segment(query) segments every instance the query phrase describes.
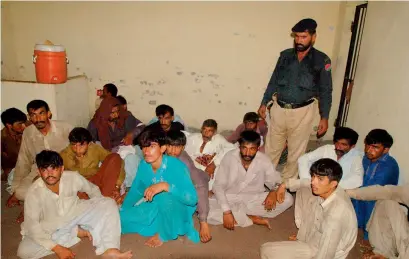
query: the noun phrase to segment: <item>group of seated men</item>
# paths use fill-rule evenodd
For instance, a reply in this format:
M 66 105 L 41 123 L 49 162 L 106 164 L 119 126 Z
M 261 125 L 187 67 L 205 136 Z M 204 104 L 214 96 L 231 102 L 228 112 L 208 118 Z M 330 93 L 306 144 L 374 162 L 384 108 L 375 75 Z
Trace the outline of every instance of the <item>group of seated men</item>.
M 50 119 L 52 115 L 47 102 L 33 99 L 27 106 L 29 121 L 24 113 L 14 107 L 4 111 L 0 117 L 5 127 L 2 131 L 2 171 L 9 178 L 11 195 L 7 202 L 9 208 L 24 202 L 24 209 L 18 219 L 22 224 L 22 239 L 17 253 L 20 258 L 40 258 L 54 252 L 60 258 L 74 258 L 75 254 L 69 249 L 83 237 L 91 239 L 98 255 L 109 258 L 132 258 L 132 251 L 120 252 L 120 234 L 133 233 L 149 237 L 145 244 L 152 248 L 184 235 L 194 242 L 209 242 L 212 238 L 209 225 L 221 224 L 228 230 L 255 224 L 270 227 L 269 221 L 293 205 L 293 196 L 287 191 L 296 192 L 295 207 L 295 223 L 299 231 L 287 241 L 266 243 L 260 247 L 261 258 L 346 258 L 356 241 L 358 227 L 364 229 L 364 240 L 361 244 L 366 258 L 406 258 L 409 254 L 409 224 L 399 203 L 409 205 L 408 187 L 398 187 L 399 169 L 397 162 L 388 154 L 394 140 L 385 130 L 373 129 L 365 138 L 365 154 L 357 149 L 358 134 L 350 128 L 342 127 L 336 129 L 332 145 L 325 145 L 299 158 L 299 179 L 283 179 L 269 157 L 262 152 L 267 129 L 256 113 L 248 112 L 234 133 L 226 138 L 217 133 L 217 122 L 212 119 L 205 120 L 199 133 L 185 132 L 185 123 L 179 118 L 176 122 L 173 109 L 167 105 L 159 105 L 156 109 L 156 119 L 145 125 L 128 111 L 125 97 L 117 96 L 117 89 L 112 83 L 104 86 L 101 104 L 86 129 Z M 193 216 L 196 212 L 200 223 L 199 233 L 194 227 Z

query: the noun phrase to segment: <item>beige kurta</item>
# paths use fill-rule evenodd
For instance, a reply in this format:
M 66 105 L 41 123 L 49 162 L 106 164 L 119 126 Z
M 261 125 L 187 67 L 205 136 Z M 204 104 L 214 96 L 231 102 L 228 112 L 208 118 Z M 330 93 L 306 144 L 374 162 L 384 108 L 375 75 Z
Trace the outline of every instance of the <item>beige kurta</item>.
M 369 240 L 374 248 L 374 252 L 382 255 L 388 258 L 392 258 L 405 259 L 409 258 L 409 224 L 403 208 L 398 204 L 401 203 L 409 207 L 409 184 L 402 186 L 396 186 L 392 185 L 382 186 L 376 185 L 347 191 L 351 198 L 362 200 L 378 200 L 375 206 L 370 219 L 367 224 L 367 230 L 369 234 Z
M 218 169 L 218 175 L 213 186 L 214 197 L 210 199 L 210 210 L 208 220 L 209 224 L 223 224 L 223 212 L 231 210 L 238 226 L 245 227 L 253 224 L 247 215 L 259 216 L 273 218 L 292 206 L 293 202 L 292 197 L 288 192 L 283 203 L 277 203 L 276 208 L 269 212 L 265 210 L 263 204 L 268 194 L 265 190 L 264 184 L 273 189 L 276 185 L 281 183 L 281 178 L 280 173 L 276 171 L 270 160 L 264 153 L 258 152 L 246 172 L 241 162 L 240 150 L 236 149 L 230 151 L 224 156 Z
M 38 153 L 45 149 L 51 150 L 59 152 L 65 148 L 69 143 L 68 137 L 71 130 L 72 130 L 72 126 L 64 122 L 58 121 L 51 121 L 51 129 L 45 137 L 33 124 L 26 128 L 23 134 L 22 141 L 14 173 L 13 180 L 11 186 L 11 190 L 19 200 L 24 200 L 27 191 L 33 180 L 37 175 L 37 168 L 35 164 L 35 158 Z
M 309 180 L 306 179 L 300 180 L 289 179 L 286 183 L 287 187 L 293 191 L 298 190 L 296 199 L 302 200 L 296 203 L 296 224 L 299 229 L 297 236 L 298 241 L 271 242 L 263 244 L 261 248 L 261 256 L 263 259 L 280 258 L 294 258 L 335 259 L 343 259 L 347 257 L 349 252 L 353 247 L 356 241 L 357 235 L 357 221 L 354 209 L 349 197 L 340 186 L 325 200 L 312 194 Z

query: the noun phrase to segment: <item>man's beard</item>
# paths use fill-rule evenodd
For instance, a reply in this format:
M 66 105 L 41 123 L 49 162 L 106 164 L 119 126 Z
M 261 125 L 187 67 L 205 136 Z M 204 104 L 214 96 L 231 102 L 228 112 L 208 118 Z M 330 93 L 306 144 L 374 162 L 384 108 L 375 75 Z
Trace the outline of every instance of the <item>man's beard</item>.
M 342 157 L 344 155 L 349 151 L 338 150 L 340 149 L 335 149 L 335 151 L 337 155 L 338 156 Z
M 295 48 L 297 52 L 303 52 L 310 48 L 312 46 L 312 42 L 311 42 L 307 45 L 299 44 L 295 43 L 295 40 L 294 43 L 294 48 Z
M 47 125 L 46 121 L 37 121 L 39 122 L 35 122 L 34 124 L 37 129 L 44 129 L 46 126 Z
M 249 162 L 247 161 L 252 161 L 255 157 L 256 155 L 251 156 L 247 156 L 240 154 L 242 159 L 244 159 L 242 160 Z

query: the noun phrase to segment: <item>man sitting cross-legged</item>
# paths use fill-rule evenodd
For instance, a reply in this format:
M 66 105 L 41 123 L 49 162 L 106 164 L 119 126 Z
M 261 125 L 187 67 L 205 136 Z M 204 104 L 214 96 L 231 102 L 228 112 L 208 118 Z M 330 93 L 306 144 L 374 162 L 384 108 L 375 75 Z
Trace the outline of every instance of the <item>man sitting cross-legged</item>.
M 267 218 L 273 218 L 288 209 L 293 203 L 293 197 L 288 193 L 285 194 L 285 198 L 281 203 L 277 204 L 277 197 L 274 187 L 281 183 L 281 178 L 280 173 L 276 171 L 269 158 L 263 153 L 259 152 L 260 143 L 261 139 L 259 133 L 252 131 L 243 131 L 239 140 L 240 147 L 227 153 L 221 161 L 217 177 L 213 186 L 213 191 L 216 198 L 210 198 L 210 210 L 208 220 L 209 224 L 223 224 L 225 228 L 233 230 L 235 226 L 245 227 L 254 224 L 264 225 L 270 228 L 270 226 Z M 272 188 L 270 192 L 265 192 L 265 184 L 270 188 Z
M 377 201 L 369 221 L 366 226 L 369 236 L 369 241 L 373 248 L 365 251 L 364 259 L 384 259 L 388 258 L 401 259 L 405 259 L 409 258 L 409 224 L 407 216 L 404 211 L 405 209 L 399 203 L 409 206 L 409 184 L 402 186 L 387 185 L 385 186 L 376 185 L 350 190 L 346 190 L 350 197 L 358 200 Z
M 72 259 L 76 255 L 68 248 L 79 242 L 81 237 L 88 237 L 96 248 L 96 254 L 106 258 L 131 258 L 133 252 L 129 251 L 124 253 L 120 252 L 120 220 L 117 206 L 113 199 L 102 197 L 98 188 L 76 172 L 64 171 L 63 161 L 60 155 L 54 151 L 43 150 L 36 157 L 36 162 L 40 178 L 35 181 L 28 190 L 24 206 L 25 220 L 22 226 L 22 232 L 23 238 L 18 248 L 17 255 L 23 259 L 35 259 L 44 257 L 54 252 L 61 259 Z M 86 192 L 91 199 L 87 200 L 80 200 L 76 192 Z
M 116 199 L 119 198 L 121 186 L 125 178 L 124 162 L 118 154 L 112 153 L 105 149 L 103 147 L 92 142 L 92 137 L 90 133 L 86 128 L 76 127 L 70 132 L 69 137 L 70 145 L 67 147 L 60 153 L 63 159 L 65 169 L 71 171 L 77 171 L 88 180 L 100 188 L 102 195 Z M 87 198 L 85 194 L 80 194 L 80 198 Z
M 165 242 L 176 239 L 180 236 L 185 235 L 194 242 L 199 242 L 199 236 L 193 225 L 193 215 L 196 210 L 197 196 L 195 188 L 191 180 L 189 171 L 185 164 L 178 159 L 162 154 L 166 151 L 165 136 L 162 132 L 152 131 L 143 131 L 139 137 L 139 144 L 142 148 L 144 159 L 139 165 L 137 173 L 130 190 L 123 202 L 120 212 L 122 229 L 122 233 L 137 233 L 143 236 L 150 236 L 145 245 L 152 247 L 156 247 L 160 246 Z
M 200 232 L 199 232 L 201 241 L 205 243 L 211 241 L 211 236 L 209 226 L 207 222 L 207 219 L 209 211 L 209 203 L 208 194 L 209 190 L 208 185 L 209 177 L 207 173 L 195 167 L 193 160 L 190 157 L 184 150 L 186 143 L 186 138 L 185 134 L 181 131 L 169 131 L 166 137 L 166 141 L 167 145 L 166 150 L 167 155 L 179 158 L 188 168 L 190 172 L 190 176 L 196 189 L 198 197 L 198 203 L 197 208 L 200 225 Z
M 350 251 L 354 247 L 357 236 L 357 219 L 350 199 L 342 188 L 337 185 L 342 177 L 342 167 L 335 161 L 328 158 L 323 158 L 313 163 L 310 170 L 311 180 L 305 179 L 289 179 L 279 187 L 277 192 L 278 202 L 281 202 L 288 188 L 292 191 L 297 191 L 296 198 L 295 214 L 295 222 L 298 229 L 298 234 L 289 237 L 290 241 L 272 242 L 265 243 L 261 247 L 261 258 L 264 259 L 333 259 L 343 259 L 347 257 Z

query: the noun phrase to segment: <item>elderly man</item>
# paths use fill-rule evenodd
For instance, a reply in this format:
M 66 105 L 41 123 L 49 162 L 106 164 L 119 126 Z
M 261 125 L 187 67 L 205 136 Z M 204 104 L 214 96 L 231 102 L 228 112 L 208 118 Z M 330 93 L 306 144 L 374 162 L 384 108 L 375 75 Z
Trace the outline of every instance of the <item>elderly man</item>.
M 59 152 L 68 145 L 68 135 L 72 128 L 72 126 L 64 122 L 58 121 L 51 121 L 52 114 L 47 103 L 42 100 L 34 100 L 27 104 L 27 111 L 32 124 L 23 131 L 22 141 L 15 169 L 11 186 L 11 192 L 13 193 L 6 203 L 9 208 L 19 204 L 19 200 L 24 201 L 27 192 L 37 174 L 37 167 L 35 163 L 35 156 L 41 151 L 45 149 L 53 150 Z M 23 219 L 23 213 L 21 213 L 17 221 L 22 223 Z
M 261 246 L 261 258 L 264 259 L 333 259 L 345 259 L 355 244 L 357 236 L 357 221 L 353 207 L 350 198 L 338 184 L 342 176 L 342 169 L 340 165 L 332 159 L 324 158 L 313 163 L 310 170 L 311 180 L 305 179 L 290 179 L 285 181 L 278 189 L 278 202 L 282 201 L 286 188 L 297 192 L 296 200 L 301 200 L 296 204 L 295 211 L 295 221 L 296 225 L 299 229 L 298 234 L 289 237 L 289 241 L 271 242 L 266 243 Z
M 261 102 L 259 113 L 262 118 L 266 118 L 266 106 L 269 101 L 275 101 L 270 111 L 271 120 L 266 141 L 266 153 L 276 166 L 287 142 L 288 142 L 288 158 L 282 173 L 283 179 L 298 178 L 298 158 L 305 153 L 310 136 L 312 132 L 314 119 L 317 113 L 316 97 L 319 101 L 319 113 L 321 118 L 318 128 L 317 136 L 323 136 L 328 128 L 328 121 L 332 100 L 331 62 L 328 56 L 313 47 L 317 36 L 316 32 L 317 24 L 313 19 L 303 19 L 292 28 L 294 40 L 294 47 L 281 52 L 275 68 Z
M 22 225 L 22 232 L 23 238 L 16 254 L 23 259 L 34 259 L 41 258 L 54 253 L 61 259 L 72 259 L 76 256 L 69 248 L 79 242 L 81 237 L 88 237 L 96 248 L 96 254 L 106 258 L 119 259 L 127 259 L 132 257 L 132 252 L 130 251 L 124 253 L 120 252 L 120 220 L 117 206 L 111 198 L 103 198 L 98 188 L 76 172 L 64 171 L 63 160 L 57 152 L 45 150 L 36 155 L 36 161 L 38 168 L 38 174 L 41 178 L 36 180 L 28 190 L 25 206 L 25 221 Z M 77 192 L 86 192 L 91 199 L 87 200 L 80 200 L 77 196 Z
M 209 190 L 212 190 L 212 186 L 214 182 L 216 169 L 219 166 L 222 159 L 226 152 L 230 150 L 235 149 L 235 146 L 227 141 L 224 137 L 217 133 L 217 122 L 212 119 L 208 119 L 203 122 L 202 127 L 200 133 L 193 133 L 191 134 L 187 133 L 187 138 L 186 151 L 195 163 L 196 167 L 208 173 L 210 177 L 209 186 Z
M 253 131 L 243 131 L 239 140 L 240 147 L 227 153 L 222 160 L 218 169 L 218 174 L 213 186 L 213 191 L 215 195 L 216 199 L 210 198 L 210 210 L 208 220 L 209 224 L 223 224 L 225 228 L 233 230 L 235 226 L 246 227 L 253 224 L 264 225 L 270 228 L 268 218 L 273 218 L 280 214 L 290 207 L 293 203 L 293 197 L 288 193 L 285 194 L 285 198 L 282 203 L 276 204 L 277 196 L 275 188 L 281 183 L 281 176 L 275 169 L 269 158 L 265 154 L 258 151 L 260 146 L 261 139 L 259 134 Z M 270 193 L 265 191 L 265 185 L 271 189 Z
M 343 170 L 343 175 L 339 185 L 344 189 L 353 189 L 361 186 L 363 182 L 363 178 L 364 172 L 362 162 L 363 156 L 363 152 L 355 148 L 359 136 L 357 132 L 352 129 L 345 127 L 340 127 L 335 130 L 333 138 L 333 144 L 324 145 L 311 152 L 305 154 L 299 158 L 298 163 L 299 173 L 300 179 L 311 179 L 309 171 L 312 164 L 316 161 L 323 158 L 329 158 L 338 162 L 341 166 Z
M 346 191 L 350 197 L 358 200 L 377 201 L 370 219 L 366 227 L 369 233 L 369 239 L 370 243 L 373 248 L 369 250 L 364 254 L 364 258 L 373 259 L 404 259 L 409 258 L 409 226 L 408 219 L 399 203 L 409 206 L 409 185 L 401 186 L 388 185 L 384 186 L 376 185 Z

